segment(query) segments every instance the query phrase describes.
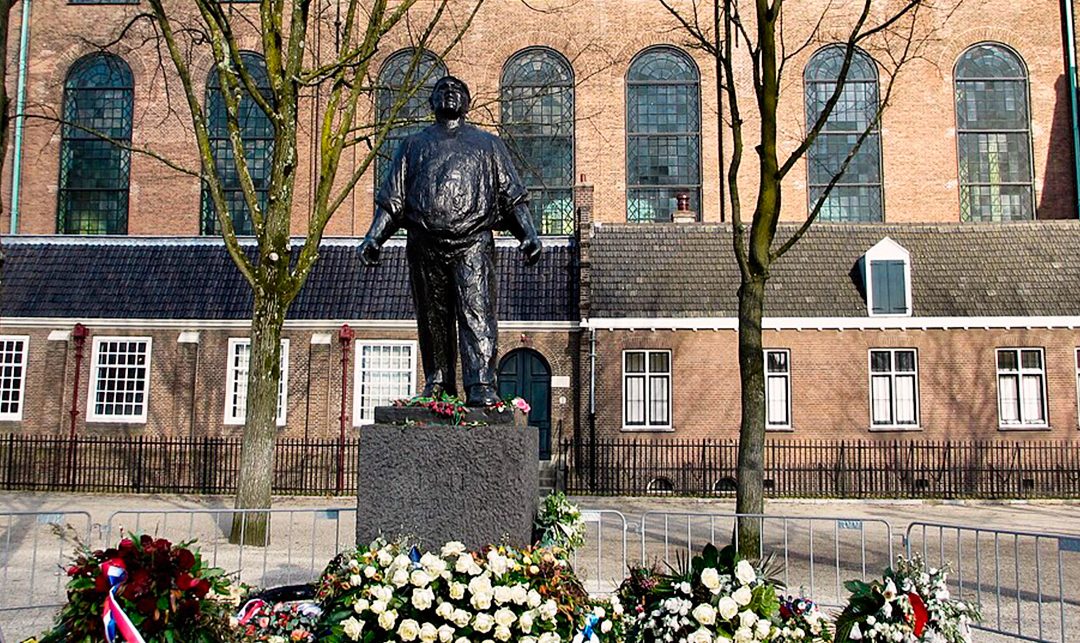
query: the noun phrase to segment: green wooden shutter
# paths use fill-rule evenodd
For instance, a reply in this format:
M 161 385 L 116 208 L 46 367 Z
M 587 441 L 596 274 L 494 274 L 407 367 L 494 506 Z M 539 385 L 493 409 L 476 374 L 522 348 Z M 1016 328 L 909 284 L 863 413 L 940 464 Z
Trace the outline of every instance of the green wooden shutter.
M 891 260 L 887 261 L 871 261 L 871 283 L 874 314 L 904 314 L 908 312 L 903 261 Z

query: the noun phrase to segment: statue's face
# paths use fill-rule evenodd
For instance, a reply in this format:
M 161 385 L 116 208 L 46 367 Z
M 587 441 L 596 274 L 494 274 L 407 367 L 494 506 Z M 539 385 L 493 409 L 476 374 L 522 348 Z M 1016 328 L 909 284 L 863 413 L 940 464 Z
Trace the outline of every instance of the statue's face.
M 459 118 L 467 112 L 469 107 L 469 98 L 468 91 L 464 84 L 455 80 L 441 80 L 434 88 L 430 100 L 432 108 L 438 116 L 449 118 Z

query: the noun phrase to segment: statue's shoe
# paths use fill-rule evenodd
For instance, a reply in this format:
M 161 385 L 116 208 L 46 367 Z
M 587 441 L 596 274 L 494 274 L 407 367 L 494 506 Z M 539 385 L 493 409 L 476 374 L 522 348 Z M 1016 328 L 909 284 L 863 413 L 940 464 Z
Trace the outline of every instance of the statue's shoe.
M 494 387 L 487 385 L 474 385 L 469 388 L 466 404 L 471 407 L 486 407 L 495 405 L 499 402 L 499 398 L 496 393 Z

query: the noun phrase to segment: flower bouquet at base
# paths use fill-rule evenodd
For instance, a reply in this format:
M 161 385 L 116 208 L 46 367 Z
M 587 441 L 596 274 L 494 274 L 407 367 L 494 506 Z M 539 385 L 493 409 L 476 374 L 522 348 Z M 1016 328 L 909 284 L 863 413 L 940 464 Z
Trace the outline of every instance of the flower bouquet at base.
M 594 607 L 566 561 L 543 548 L 519 550 L 505 547 L 490 547 L 471 553 L 459 542 L 446 543 L 439 553 L 422 553 L 403 544 L 378 541 L 338 557 L 330 564 L 319 581 L 318 594 L 323 610 L 320 641 L 378 643 L 390 641 L 437 641 L 460 643 L 489 640 L 528 643 L 571 642 Z
M 580 509 L 569 501 L 563 492 L 555 492 L 546 496 L 539 509 L 534 524 L 534 539 L 541 547 L 554 548 L 556 552 L 568 557 L 578 548 L 584 544 L 586 528 Z
M 780 634 L 780 601 L 776 590 L 782 585 L 742 556 L 731 545 L 719 551 L 711 544 L 705 546 L 701 554 L 693 558 L 686 569 L 662 573 L 645 569 L 631 570 L 630 576 L 619 589 L 619 596 L 627 610 L 631 611 L 626 627 L 626 642 L 631 643 L 656 643 L 676 641 L 691 643 L 707 643 L 724 640 L 742 642 L 775 640 Z
M 836 620 L 836 639 L 838 643 L 850 641 L 914 643 L 967 643 L 971 641 L 970 624 L 981 619 L 978 608 L 951 596 L 947 583 L 948 566 L 928 569 L 919 555 L 909 559 L 899 556 L 894 567 L 886 570 L 882 579 L 867 583 L 860 581 L 849 581 L 844 585 L 852 594 L 848 604 Z
M 52 628 L 37 639 L 42 643 L 97 643 L 107 639 L 103 614 L 108 600 L 113 627 L 134 627 L 147 643 L 157 641 L 203 643 L 235 640 L 230 622 L 240 598 L 241 588 L 233 584 L 221 569 L 207 566 L 191 543 L 173 544 L 164 539 L 133 534 L 121 539 L 117 547 L 101 550 L 80 549 L 68 569 L 67 602 L 61 609 Z

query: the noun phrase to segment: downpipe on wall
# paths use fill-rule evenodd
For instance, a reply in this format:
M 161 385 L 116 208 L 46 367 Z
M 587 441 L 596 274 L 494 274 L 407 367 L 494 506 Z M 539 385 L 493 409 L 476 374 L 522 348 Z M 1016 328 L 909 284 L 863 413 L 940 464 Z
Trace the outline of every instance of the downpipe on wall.
M 13 158 L 12 165 L 12 184 L 11 201 L 10 234 L 18 234 L 19 207 L 21 182 L 21 163 L 23 151 L 24 111 L 25 106 L 26 80 L 28 61 L 28 50 L 29 28 L 31 9 L 31 0 L 22 0 L 17 88 Z

